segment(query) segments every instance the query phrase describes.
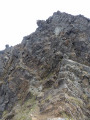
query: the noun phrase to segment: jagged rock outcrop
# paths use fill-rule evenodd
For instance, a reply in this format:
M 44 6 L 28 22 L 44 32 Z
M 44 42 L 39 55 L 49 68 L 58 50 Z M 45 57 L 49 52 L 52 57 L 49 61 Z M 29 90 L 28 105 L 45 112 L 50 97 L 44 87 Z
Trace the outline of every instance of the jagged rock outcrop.
M 38 27 L 35 32 L 23 38 L 22 43 L 13 47 L 9 47 L 4 50 L 0 52 L 0 116 L 1 120 L 30 120 L 32 117 L 32 120 L 46 120 L 50 119 L 54 120 L 61 120 L 59 119 L 66 120 L 64 119 L 73 120 L 89 120 L 90 116 L 90 20 L 81 15 L 75 16 L 70 15 L 65 13 L 58 12 L 53 13 L 53 16 L 49 17 L 46 21 L 42 20 L 37 21 Z

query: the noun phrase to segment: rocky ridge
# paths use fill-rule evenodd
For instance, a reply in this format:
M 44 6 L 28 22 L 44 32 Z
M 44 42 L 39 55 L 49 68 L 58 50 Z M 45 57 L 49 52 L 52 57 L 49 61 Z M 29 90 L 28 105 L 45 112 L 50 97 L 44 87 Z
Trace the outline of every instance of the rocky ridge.
M 38 27 L 35 32 L 27 36 L 25 36 L 20 44 L 13 47 L 9 47 L 4 50 L 0 52 L 0 116 L 1 120 L 50 120 L 80 120 L 89 120 L 90 116 L 90 19 L 86 18 L 81 15 L 75 16 L 57 11 L 50 17 L 46 21 L 42 20 L 38 20 L 37 23 Z

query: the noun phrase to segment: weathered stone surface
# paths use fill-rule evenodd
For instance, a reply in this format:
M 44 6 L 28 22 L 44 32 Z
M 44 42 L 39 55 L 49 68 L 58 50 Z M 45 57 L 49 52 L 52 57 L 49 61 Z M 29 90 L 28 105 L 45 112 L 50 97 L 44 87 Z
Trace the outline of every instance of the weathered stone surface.
M 52 119 L 63 120 L 67 119 L 70 120 L 89 120 L 90 116 L 90 20 L 81 15 L 75 16 L 70 15 L 66 13 L 62 13 L 58 11 L 53 14 L 53 16 L 49 17 L 46 21 L 42 20 L 37 21 L 38 27 L 35 32 L 30 35 L 24 37 L 21 44 L 11 47 L 6 48 L 5 50 L 0 52 L 0 116 L 1 120 L 5 120 L 9 119 L 16 120 L 28 120 L 32 119 L 41 120 L 46 120 L 50 118 Z M 32 116 L 29 115 L 32 114 Z

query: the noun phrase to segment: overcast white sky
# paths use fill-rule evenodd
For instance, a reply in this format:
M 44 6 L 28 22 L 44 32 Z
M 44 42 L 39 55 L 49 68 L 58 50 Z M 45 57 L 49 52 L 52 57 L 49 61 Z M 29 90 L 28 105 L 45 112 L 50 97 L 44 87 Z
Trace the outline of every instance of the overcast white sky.
M 23 38 L 23 36 L 25 36 L 35 31 L 36 27 L 37 27 L 36 22 L 39 19 L 46 19 L 54 13 L 52 12 L 57 12 L 55 11 L 60 10 L 62 12 L 66 12 L 75 15 L 81 14 L 89 18 L 90 18 L 90 0 L 0 0 L 0 50 L 4 49 L 6 44 L 12 45 L 12 46 L 17 44 L 21 42 Z

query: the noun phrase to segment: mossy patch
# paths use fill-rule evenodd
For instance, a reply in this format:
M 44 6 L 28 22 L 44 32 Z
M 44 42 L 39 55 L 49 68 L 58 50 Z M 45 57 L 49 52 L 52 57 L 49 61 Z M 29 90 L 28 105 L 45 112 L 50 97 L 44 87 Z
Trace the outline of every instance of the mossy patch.
M 30 115 L 31 115 L 32 112 L 34 112 L 37 106 L 37 103 L 36 98 L 34 95 L 32 98 L 26 101 L 22 104 L 21 103 L 16 105 L 14 108 L 15 114 L 14 118 L 12 119 L 15 120 L 32 120 Z
M 48 95 L 46 98 L 41 100 L 41 104 L 45 104 L 45 102 L 49 102 L 52 98 L 52 95 Z
M 79 106 L 83 106 L 83 101 L 77 98 L 73 97 L 69 97 L 69 100 L 74 103 L 78 105 Z
M 62 118 L 66 118 L 66 120 L 74 120 L 71 116 L 64 112 L 61 113 Z
M 2 117 L 3 119 L 6 115 L 7 117 L 8 111 L 5 110 L 3 113 Z

